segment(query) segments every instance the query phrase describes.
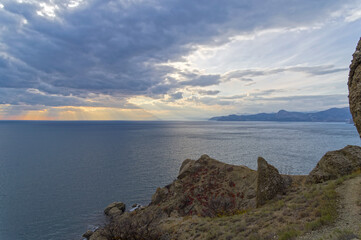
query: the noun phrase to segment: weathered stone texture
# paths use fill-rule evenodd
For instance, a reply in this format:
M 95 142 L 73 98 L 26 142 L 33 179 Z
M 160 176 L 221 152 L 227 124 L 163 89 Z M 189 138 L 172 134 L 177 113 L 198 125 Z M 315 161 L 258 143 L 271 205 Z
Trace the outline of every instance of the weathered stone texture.
M 258 158 L 257 183 L 257 207 L 258 207 L 264 204 L 269 200 L 273 199 L 277 194 L 283 192 L 285 188 L 285 183 L 283 178 L 275 167 L 267 163 L 265 159 L 261 157 Z
M 243 166 L 236 166 L 223 163 L 211 158 L 207 155 L 203 155 L 196 161 L 188 159 L 184 161 L 180 169 L 179 175 L 175 181 L 163 188 L 158 188 L 152 199 L 151 206 L 158 206 L 170 215 L 175 214 L 180 216 L 193 215 L 214 217 L 220 214 L 231 214 L 237 211 L 251 208 L 255 206 L 256 186 L 256 179 L 257 175 L 255 171 Z
M 350 68 L 348 83 L 349 93 L 349 100 L 351 113 L 353 117 L 353 120 L 361 138 L 361 38 L 356 48 Z
M 346 175 L 350 174 L 357 169 L 361 168 L 361 147 L 357 146 L 350 146 L 350 145 L 340 150 L 327 152 L 321 159 L 317 164 L 315 168 L 312 170 L 308 176 L 308 182 L 313 183 L 318 183 L 337 178 Z
M 109 216 L 112 216 L 118 214 L 122 214 L 125 210 L 126 207 L 124 203 L 120 202 L 114 202 L 110 204 L 105 208 L 104 213 Z

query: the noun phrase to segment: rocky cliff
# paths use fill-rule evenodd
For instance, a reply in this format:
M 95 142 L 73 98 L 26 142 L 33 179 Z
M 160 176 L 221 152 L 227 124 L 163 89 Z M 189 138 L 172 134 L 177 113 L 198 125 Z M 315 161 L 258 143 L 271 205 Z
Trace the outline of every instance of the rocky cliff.
M 213 217 L 222 214 L 229 214 L 238 210 L 250 208 L 256 205 L 255 199 L 256 195 L 256 180 L 257 176 L 256 171 L 250 169 L 244 166 L 236 166 L 223 163 L 211 158 L 207 155 L 203 155 L 196 161 L 188 159 L 184 161 L 180 169 L 178 178 L 171 184 L 163 188 L 158 188 L 156 192 L 153 196 L 150 205 L 156 205 L 160 207 L 170 214 L 182 216 L 193 215 Z
M 356 48 L 350 68 L 348 83 L 349 93 L 349 100 L 351 113 L 355 124 L 361 138 L 361 38 Z
M 148 207 L 141 207 L 131 212 L 124 212 L 125 205 L 121 203 L 112 203 L 104 211 L 109 218 L 109 224 L 93 233 L 88 232 L 83 235 L 91 240 L 126 239 L 189 239 L 189 237 L 183 237 L 185 231 L 194 231 L 193 224 L 204 224 L 205 219 L 217 219 L 209 223 L 220 225 L 218 218 L 226 216 L 230 218 L 226 221 L 231 221 L 233 216 L 240 219 L 251 219 L 258 226 L 250 225 L 261 229 L 265 221 L 269 222 L 274 220 L 262 220 L 262 211 L 276 216 L 283 214 L 287 221 L 293 221 L 298 225 L 321 217 L 314 208 L 320 207 L 319 203 L 313 206 L 317 198 L 323 199 L 312 191 L 327 186 L 318 187 L 310 186 L 349 174 L 361 168 L 361 147 L 355 146 L 348 146 L 343 149 L 326 153 L 311 173 L 307 176 L 299 176 L 281 175 L 275 167 L 271 165 L 264 159 L 259 156 L 257 172 L 244 166 L 239 166 L 223 163 L 211 158 L 207 155 L 203 155 L 197 160 L 186 159 L 182 164 L 177 179 L 167 186 L 157 189 Z M 273 223 L 281 225 L 287 223 L 281 218 L 280 222 Z M 275 228 L 271 232 L 277 236 L 279 229 Z M 204 239 L 203 234 L 190 239 Z M 286 201 L 291 202 L 286 204 L 290 209 L 283 210 Z M 253 212 L 254 216 L 252 214 L 242 217 L 246 212 Z M 247 236 L 255 230 L 251 228 L 249 233 L 241 236 Z M 300 207 L 295 207 L 298 203 Z
M 284 194 L 286 189 L 292 181 L 291 177 L 281 176 L 276 168 L 266 162 L 263 158 L 259 158 L 257 171 L 249 169 L 245 166 L 238 166 L 223 163 L 211 158 L 207 155 L 203 155 L 197 160 L 186 159 L 182 164 L 177 179 L 170 184 L 162 188 L 158 188 L 153 196 L 149 206 L 135 210 L 137 211 L 123 213 L 125 206 L 121 203 L 112 203 L 103 211 L 110 217 L 111 223 L 104 229 L 98 231 L 89 238 L 93 240 L 99 240 L 106 239 L 107 234 L 119 236 L 125 235 L 134 236 L 146 232 L 148 237 L 153 236 L 156 240 L 159 236 L 159 232 L 155 231 L 160 222 L 164 221 L 171 218 L 179 218 L 187 216 L 210 217 L 216 217 L 226 215 L 234 215 L 262 205 L 273 198 L 278 194 Z M 89 236 L 89 233 L 83 236 Z

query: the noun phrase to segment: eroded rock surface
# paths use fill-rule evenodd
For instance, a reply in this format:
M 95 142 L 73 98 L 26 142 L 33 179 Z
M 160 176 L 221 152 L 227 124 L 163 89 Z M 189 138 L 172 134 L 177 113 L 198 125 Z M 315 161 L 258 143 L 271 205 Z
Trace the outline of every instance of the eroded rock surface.
M 151 205 L 160 206 L 170 217 L 171 213 L 181 216 L 191 215 L 206 216 L 215 216 L 218 214 L 224 214 L 231 213 L 238 210 L 250 208 L 255 206 L 256 186 L 256 180 L 257 176 L 256 171 L 250 169 L 244 166 L 236 166 L 223 163 L 213 159 L 206 155 L 203 155 L 196 161 L 188 159 L 184 161 L 181 167 L 178 178 L 171 184 L 163 188 L 158 188 L 152 199 Z
M 267 163 L 265 159 L 259 156 L 258 161 L 257 180 L 257 207 L 258 207 L 264 204 L 269 200 L 273 199 L 278 193 L 283 193 L 285 189 L 285 182 L 283 178 L 275 167 Z
M 350 146 L 350 145 L 340 150 L 327 152 L 321 159 L 317 164 L 315 168 L 312 170 L 308 176 L 308 182 L 314 183 L 318 183 L 337 178 L 346 175 L 350 174 L 357 169 L 361 168 L 361 147 L 357 146 Z
M 104 211 L 105 215 L 109 216 L 113 216 L 117 214 L 122 214 L 125 210 L 126 207 L 124 203 L 120 202 L 113 202 L 106 207 Z
M 137 208 L 133 211 L 111 216 L 110 222 L 104 227 L 94 232 L 90 239 L 92 240 L 115 239 L 146 239 L 151 240 L 168 239 L 172 239 L 171 235 L 167 235 L 174 224 L 180 223 L 185 216 L 192 219 L 196 219 L 202 217 L 213 217 L 236 214 L 257 207 L 256 195 L 262 204 L 266 201 L 285 191 L 287 184 L 291 184 L 292 177 L 279 174 L 277 169 L 269 164 L 261 157 L 258 161 L 258 172 L 250 169 L 244 166 L 239 166 L 223 163 L 211 158 L 207 155 L 203 155 L 197 160 L 186 159 L 182 164 L 177 179 L 170 184 L 162 188 L 158 188 L 153 196 L 150 204 L 146 207 Z M 105 212 L 109 212 L 113 209 L 117 207 L 115 202 L 107 207 Z M 257 184 L 260 191 L 257 192 Z
M 353 117 L 353 120 L 359 133 L 359 134 L 361 138 L 361 38 L 356 48 L 350 68 L 348 83 L 349 93 L 349 100 L 351 113 Z
M 93 235 L 93 231 L 89 230 L 88 230 L 81 236 L 83 237 L 87 239 L 88 239 Z

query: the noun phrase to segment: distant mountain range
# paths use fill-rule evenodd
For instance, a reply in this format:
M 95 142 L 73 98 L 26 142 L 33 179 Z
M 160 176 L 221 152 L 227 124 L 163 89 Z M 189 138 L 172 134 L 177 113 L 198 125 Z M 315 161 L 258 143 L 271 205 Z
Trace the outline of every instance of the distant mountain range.
M 208 120 L 221 121 L 283 121 L 306 122 L 352 122 L 352 117 L 349 108 L 345 107 L 346 108 L 333 108 L 323 111 L 310 113 L 298 112 L 290 112 L 283 110 L 278 111 L 280 112 L 274 113 L 262 113 L 251 115 L 234 115 L 213 117 Z

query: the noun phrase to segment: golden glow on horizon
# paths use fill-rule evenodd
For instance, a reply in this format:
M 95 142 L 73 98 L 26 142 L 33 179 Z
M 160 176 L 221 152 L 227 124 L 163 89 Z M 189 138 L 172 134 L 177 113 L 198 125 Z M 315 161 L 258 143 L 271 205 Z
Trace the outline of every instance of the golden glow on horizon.
M 3 120 L 157 120 L 157 118 L 152 114 L 142 109 L 121 109 L 117 108 L 95 107 L 77 107 L 71 106 L 57 107 L 53 107 L 41 110 L 35 110 L 25 111 L 21 114 L 17 115 L 5 115 L 6 110 L 4 110 L 4 105 L 0 110 L 0 119 Z
M 203 113 L 206 117 L 214 115 L 219 112 L 227 110 L 232 111 L 235 106 L 227 105 L 220 105 L 216 104 L 208 105 L 203 103 L 196 99 L 193 99 L 195 92 L 189 91 L 183 94 L 184 99 L 179 99 L 174 102 L 169 95 L 164 96 L 164 98 L 156 99 L 144 96 L 133 97 L 128 99 L 128 103 L 129 103 L 140 108 L 125 109 L 110 107 L 97 107 L 75 106 L 44 107 L 38 110 L 15 110 L 12 105 L 0 105 L 0 120 L 184 120 L 186 117 L 190 119 L 199 119 L 199 114 Z

